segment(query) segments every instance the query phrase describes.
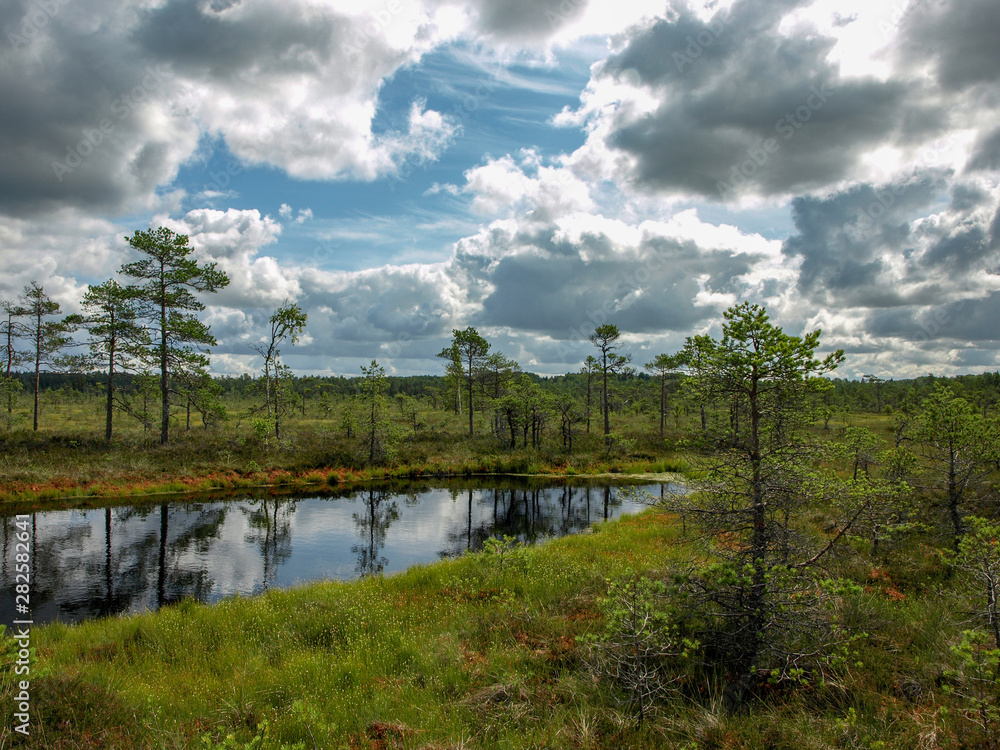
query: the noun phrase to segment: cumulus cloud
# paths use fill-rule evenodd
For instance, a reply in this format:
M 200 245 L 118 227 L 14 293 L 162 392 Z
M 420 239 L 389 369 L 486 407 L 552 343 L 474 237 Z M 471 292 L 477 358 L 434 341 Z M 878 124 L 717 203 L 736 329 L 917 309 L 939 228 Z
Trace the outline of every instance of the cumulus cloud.
M 464 192 L 474 195 L 472 208 L 480 214 L 507 213 L 517 215 L 530 210 L 534 219 L 543 221 L 568 212 L 587 212 L 595 209 L 588 185 L 569 170 L 550 166 L 540 166 L 532 151 L 521 155 L 520 164 L 510 155 L 488 160 L 486 164 L 467 171 Z
M 122 261 L 124 249 L 124 230 L 113 222 L 92 216 L 73 208 L 63 208 L 44 217 L 13 218 L 0 221 L 0 265 L 3 269 L 0 279 L 0 298 L 13 300 L 22 292 L 24 286 L 32 281 L 43 283 L 47 291 L 69 311 L 75 311 L 81 291 L 89 281 L 100 282 L 115 272 Z
M 732 202 L 748 195 L 787 197 L 876 176 L 886 160 L 911 161 L 915 147 L 932 141 L 953 124 L 955 104 L 903 64 L 891 75 L 844 74 L 836 51 L 838 23 L 822 29 L 807 25 L 798 17 L 807 4 L 801 0 L 740 0 L 706 18 L 684 6 L 622 34 L 618 49 L 596 67 L 578 110 L 565 110 L 556 122 L 585 125 L 590 130 L 588 144 L 573 156 L 578 164 L 607 172 L 643 191 L 682 195 L 697 194 L 715 202 Z M 996 12 L 982 4 L 977 14 L 963 12 L 962 30 Z M 993 47 L 969 63 L 976 71 L 985 72 Z M 907 38 L 918 39 L 922 31 L 909 29 Z
M 190 236 L 199 260 L 219 263 L 233 283 L 208 301 L 207 319 L 220 339 L 216 368 L 236 373 L 255 367 L 249 349 L 277 304 L 294 299 L 308 311 L 310 335 L 294 351 L 303 370 L 346 371 L 376 356 L 427 371 L 454 328 L 475 325 L 523 363 L 549 373 L 574 367 L 594 326 L 611 320 L 638 346 L 672 348 L 690 333 L 711 329 L 726 306 L 744 298 L 763 302 L 794 332 L 821 326 L 828 344 L 847 347 L 858 371 L 946 371 L 990 362 L 1000 295 L 1000 173 L 998 6 L 994 0 L 939 0 L 882 7 L 864 0 L 737 0 L 611 4 L 582 0 L 504 0 L 330 3 L 313 0 L 143 0 L 61 3 L 41 22 L 36 3 L 14 0 L 0 7 L 0 95 L 8 105 L 0 125 L 0 295 L 15 297 L 26 282 L 39 279 L 71 311 L 88 283 L 107 279 L 127 256 L 122 223 L 144 217 Z M 241 197 L 219 184 L 189 197 L 175 183 L 186 166 L 223 146 L 241 165 L 270 166 L 295 181 L 374 180 L 441 157 L 473 121 L 441 113 L 418 93 L 395 101 L 391 127 L 376 126 L 386 83 L 442 48 L 474 44 L 484 57 L 546 68 L 561 50 L 589 33 L 609 38 L 576 107 L 555 114 L 550 123 L 583 131 L 584 145 L 558 156 L 533 146 L 472 162 L 461 185 L 436 181 L 424 194 L 470 211 L 451 225 L 480 227 L 456 237 L 450 256 L 442 262 L 338 271 L 318 270 L 280 245 L 289 235 L 320 236 L 343 217 L 314 216 L 298 191 L 271 216 L 229 202 Z M 350 218 L 352 232 L 361 237 L 392 217 Z
M 0 97 L 8 103 L 0 130 L 0 212 L 15 216 L 67 205 L 117 213 L 156 209 L 163 205 L 159 189 L 175 180 L 180 166 L 196 155 L 202 137 L 220 137 L 243 164 L 276 166 L 293 176 L 314 179 L 371 179 L 394 172 L 404 160 L 425 161 L 437 158 L 457 131 L 454 122 L 414 99 L 404 130 L 373 133 L 372 126 L 382 81 L 455 33 L 440 26 L 434 9 L 418 4 L 398 4 L 359 3 L 344 11 L 312 0 L 276 4 L 262 0 L 227 3 L 175 0 L 155 4 L 136 0 L 121 4 L 53 4 L 49 15 L 37 3 L 6 3 L 0 22 L 5 43 L 0 49 Z
M 898 49 L 900 55 L 907 63 L 919 65 L 932 64 L 935 77 L 940 86 L 948 90 L 961 91 L 977 86 L 995 87 L 997 83 L 997 71 L 1000 67 L 1000 49 L 996 43 L 995 31 L 1000 25 L 1000 6 L 991 0 L 963 0 L 959 2 L 942 2 L 914 2 L 901 20 L 902 35 Z
M 273 257 L 259 254 L 261 250 L 279 239 L 282 229 L 281 223 L 268 216 L 261 216 L 260 211 L 230 209 L 226 211 L 211 209 L 198 209 L 187 213 L 181 220 L 173 220 L 168 217 L 158 217 L 157 223 L 167 226 L 179 234 L 187 234 L 194 251 L 193 255 L 201 262 L 214 262 L 230 276 L 230 284 L 212 297 L 212 304 L 239 309 L 268 309 L 268 314 L 284 300 L 297 297 L 299 290 L 299 284 Z

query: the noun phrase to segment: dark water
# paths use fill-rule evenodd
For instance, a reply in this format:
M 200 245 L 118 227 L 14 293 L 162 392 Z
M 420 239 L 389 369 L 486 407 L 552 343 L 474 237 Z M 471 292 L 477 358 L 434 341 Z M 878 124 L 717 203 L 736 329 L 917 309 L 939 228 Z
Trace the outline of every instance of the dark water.
M 317 497 L 256 497 L 38 513 L 31 516 L 32 553 L 31 609 L 34 622 L 77 621 L 100 616 L 149 610 L 189 597 L 208 603 L 237 593 L 249 594 L 319 579 L 349 579 L 364 575 L 397 572 L 413 565 L 478 549 L 491 536 L 511 535 L 527 543 L 588 529 L 591 524 L 645 507 L 634 500 L 620 497 L 617 486 L 589 483 L 547 485 L 533 479 L 500 480 L 404 484 Z M 4 518 L 0 567 L 0 621 L 9 625 L 14 618 L 16 519 Z M 674 486 L 657 484 L 641 487 L 654 495 L 677 490 Z

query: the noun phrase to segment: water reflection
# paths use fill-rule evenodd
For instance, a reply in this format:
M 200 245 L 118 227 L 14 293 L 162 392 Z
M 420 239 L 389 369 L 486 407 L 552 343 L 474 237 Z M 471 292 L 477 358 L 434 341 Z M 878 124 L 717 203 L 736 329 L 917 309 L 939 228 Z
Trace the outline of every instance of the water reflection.
M 386 544 L 386 533 L 391 523 L 399 518 L 399 512 L 397 504 L 386 489 L 370 489 L 365 493 L 364 509 L 361 513 L 353 512 L 352 517 L 362 539 L 362 543 L 353 545 L 352 550 L 357 557 L 356 571 L 360 576 L 382 573 L 389 560 L 380 553 Z
M 438 482 L 366 489 L 317 497 L 260 497 L 42 513 L 32 515 L 32 615 L 35 622 L 68 621 L 152 609 L 187 598 L 210 602 L 236 593 L 247 594 L 317 579 L 342 579 L 399 571 L 412 565 L 479 549 L 488 537 L 507 535 L 526 542 L 572 533 L 588 527 L 591 523 L 640 509 L 640 504 L 619 498 L 616 487 L 584 483 L 547 485 L 535 480 Z M 0 567 L 0 623 L 14 620 L 14 517 L 4 518 Z M 658 496 L 664 489 L 655 484 L 644 488 Z
M 295 502 L 286 498 L 262 498 L 248 500 L 238 507 L 245 517 L 250 529 L 244 536 L 245 542 L 256 546 L 262 558 L 262 579 L 259 587 L 265 590 L 273 586 L 278 565 L 288 560 L 291 555 L 292 515 L 295 510 Z

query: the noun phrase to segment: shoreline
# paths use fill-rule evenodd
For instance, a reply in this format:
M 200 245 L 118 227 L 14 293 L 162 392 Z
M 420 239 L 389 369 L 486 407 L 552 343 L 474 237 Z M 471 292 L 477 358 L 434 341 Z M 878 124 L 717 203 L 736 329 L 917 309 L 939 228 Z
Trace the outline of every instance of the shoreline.
M 105 507 L 121 504 L 140 504 L 166 497 L 181 498 L 231 494 L 239 492 L 266 491 L 274 495 L 296 494 L 301 492 L 346 490 L 380 482 L 499 477 L 525 477 L 556 480 L 574 480 L 613 479 L 629 483 L 681 481 L 682 473 L 650 470 L 657 462 L 650 461 L 619 468 L 616 464 L 604 471 L 567 471 L 565 466 L 546 465 L 536 472 L 492 470 L 475 470 L 469 466 L 430 471 L 424 466 L 408 466 L 358 470 L 341 467 L 330 467 L 293 472 L 285 470 L 240 474 L 236 472 L 214 473 L 198 476 L 179 476 L 156 482 L 145 480 L 127 482 L 119 485 L 105 482 L 64 485 L 55 482 L 23 488 L 0 490 L 0 508 L 5 514 Z

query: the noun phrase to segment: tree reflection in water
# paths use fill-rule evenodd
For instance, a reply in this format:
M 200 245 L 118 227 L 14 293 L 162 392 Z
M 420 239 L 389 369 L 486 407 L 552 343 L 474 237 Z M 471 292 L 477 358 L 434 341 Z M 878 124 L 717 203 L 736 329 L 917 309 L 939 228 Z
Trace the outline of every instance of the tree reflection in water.
M 296 503 L 295 499 L 267 498 L 249 499 L 250 506 L 241 505 L 240 509 L 247 518 L 250 530 L 245 536 L 245 542 L 258 546 L 262 560 L 262 578 L 259 588 L 265 591 L 274 585 L 279 565 L 291 558 L 292 549 L 292 530 L 291 517 L 295 510 Z
M 302 498 L 259 497 L 37 513 L 32 519 L 33 550 L 32 616 L 39 623 L 54 620 L 77 621 L 99 616 L 152 609 L 188 598 L 209 602 L 237 593 L 248 594 L 301 581 L 371 575 L 400 570 L 410 565 L 480 549 L 487 538 L 509 536 L 528 543 L 585 529 L 593 522 L 619 514 L 623 505 L 615 490 L 602 484 L 552 485 L 533 479 L 493 478 L 409 483 Z M 0 613 L 13 613 L 15 517 L 4 518 L 0 570 Z
M 399 509 L 395 500 L 389 501 L 390 494 L 384 489 L 369 489 L 364 494 L 364 512 L 351 514 L 363 543 L 351 546 L 357 558 L 356 572 L 360 575 L 364 576 L 382 573 L 388 560 L 381 554 L 386 542 L 386 534 L 390 525 L 399 518 Z

